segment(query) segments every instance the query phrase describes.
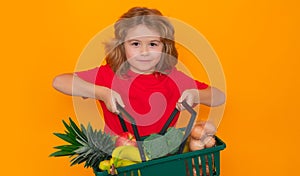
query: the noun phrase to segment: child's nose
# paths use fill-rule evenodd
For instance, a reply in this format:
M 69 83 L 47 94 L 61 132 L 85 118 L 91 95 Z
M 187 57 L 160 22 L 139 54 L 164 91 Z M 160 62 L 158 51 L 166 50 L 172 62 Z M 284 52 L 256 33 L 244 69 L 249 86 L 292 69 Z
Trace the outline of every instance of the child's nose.
M 147 45 L 143 45 L 141 48 L 141 55 L 148 55 L 149 54 L 149 50 Z

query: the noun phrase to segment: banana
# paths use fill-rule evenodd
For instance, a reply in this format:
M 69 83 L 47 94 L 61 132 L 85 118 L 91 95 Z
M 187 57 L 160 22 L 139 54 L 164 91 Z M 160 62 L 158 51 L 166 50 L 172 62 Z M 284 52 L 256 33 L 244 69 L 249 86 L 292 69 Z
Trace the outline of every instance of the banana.
M 113 156 L 110 160 L 110 165 L 113 165 L 113 163 L 115 167 L 118 168 L 120 166 L 119 159 L 114 157 Z
M 188 138 L 185 144 L 183 151 L 183 153 L 186 153 L 190 151 L 189 148 L 190 138 Z
M 124 159 L 120 159 L 112 157 L 110 160 L 110 165 L 114 164 L 114 165 L 116 168 L 123 167 L 139 163 L 137 162 L 135 162 L 130 160 Z
M 103 170 L 104 172 L 104 170 L 108 171 L 109 174 L 109 172 L 111 167 L 110 160 L 105 160 L 101 161 L 99 165 L 99 169 Z
M 112 153 L 112 157 L 116 159 L 117 157 L 117 159 L 128 160 L 135 162 L 141 162 L 141 158 L 140 156 L 139 149 L 137 147 L 133 146 L 119 146 L 114 149 Z M 148 160 L 148 158 L 146 155 L 146 160 Z
M 135 164 L 136 164 L 138 163 L 130 160 L 125 159 L 127 160 L 123 159 L 122 159 L 117 163 L 119 163 L 119 167 L 123 167 L 128 166 Z

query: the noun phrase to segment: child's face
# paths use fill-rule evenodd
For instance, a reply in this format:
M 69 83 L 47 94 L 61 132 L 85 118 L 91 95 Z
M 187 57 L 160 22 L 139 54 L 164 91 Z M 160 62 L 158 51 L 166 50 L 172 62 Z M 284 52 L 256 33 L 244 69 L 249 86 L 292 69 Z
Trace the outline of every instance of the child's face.
M 160 37 L 158 33 L 155 31 L 151 30 L 144 25 L 138 25 L 138 26 L 130 29 L 127 34 L 124 45 L 125 47 L 125 53 L 131 70 L 134 72 L 142 74 L 149 74 L 153 73 L 154 70 L 155 72 L 155 67 L 159 62 L 160 60 L 163 47 L 163 43 L 160 41 Z

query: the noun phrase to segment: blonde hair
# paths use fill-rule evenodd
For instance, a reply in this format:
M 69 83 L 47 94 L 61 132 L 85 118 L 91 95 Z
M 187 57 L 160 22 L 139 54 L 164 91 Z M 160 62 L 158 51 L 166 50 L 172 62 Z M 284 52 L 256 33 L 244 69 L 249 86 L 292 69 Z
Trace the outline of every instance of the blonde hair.
M 174 28 L 170 22 L 164 17 L 161 12 L 155 9 L 151 9 L 143 7 L 134 7 L 121 16 L 118 21 L 114 25 L 115 33 L 115 38 L 113 39 L 105 45 L 106 56 L 106 60 L 107 64 L 111 67 L 114 72 L 118 72 L 121 74 L 127 73 L 129 66 L 126 61 L 127 59 L 125 55 L 124 42 L 128 30 L 138 25 L 145 25 L 146 27 L 159 33 L 163 44 L 163 52 L 162 57 L 159 63 L 157 64 L 156 69 L 157 72 L 166 73 L 174 67 L 177 63 L 178 53 L 175 47 L 174 36 Z

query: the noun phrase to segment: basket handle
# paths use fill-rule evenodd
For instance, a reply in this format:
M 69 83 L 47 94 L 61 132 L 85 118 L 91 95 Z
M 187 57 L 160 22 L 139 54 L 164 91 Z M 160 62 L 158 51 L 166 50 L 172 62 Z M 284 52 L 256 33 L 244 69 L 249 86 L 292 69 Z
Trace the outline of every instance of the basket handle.
M 117 108 L 120 112 L 118 115 L 119 120 L 121 124 L 122 128 L 124 132 L 128 131 L 127 127 L 126 126 L 125 121 L 122 114 L 124 114 L 130 122 L 131 123 L 135 138 L 136 138 L 138 148 L 140 153 L 141 159 L 143 162 L 147 160 L 146 159 L 144 151 L 142 147 L 142 145 L 141 136 L 139 135 L 135 120 L 134 119 L 124 108 L 117 103 Z M 191 106 L 190 106 L 185 102 L 187 101 L 183 101 L 182 104 L 185 108 L 191 115 L 189 122 L 185 130 L 185 132 L 184 136 L 178 151 L 177 153 L 182 153 L 183 150 L 187 140 L 187 138 L 190 133 L 194 122 L 196 117 L 196 113 Z M 169 126 L 179 111 L 176 107 L 171 114 L 167 121 L 164 125 L 162 129 L 159 133 L 159 134 L 164 135 L 166 132 Z
M 122 126 L 124 132 L 128 131 L 127 127 L 126 127 L 124 119 L 122 115 L 123 114 L 125 115 L 130 122 L 132 126 L 135 138 L 136 138 L 137 143 L 137 147 L 138 147 L 142 162 L 146 161 L 146 159 L 145 154 L 143 149 L 142 144 L 141 138 L 138 132 L 138 131 L 134 118 L 122 107 L 117 103 L 117 109 L 121 112 L 118 115 L 120 122 Z
M 191 115 L 190 119 L 185 131 L 182 143 L 181 144 L 179 147 L 179 149 L 177 153 L 179 154 L 183 152 L 184 147 L 187 141 L 188 136 L 190 133 L 192 129 L 194 122 L 196 118 L 197 113 L 196 112 L 191 106 L 186 103 L 186 101 L 183 101 L 182 104 L 185 108 Z

